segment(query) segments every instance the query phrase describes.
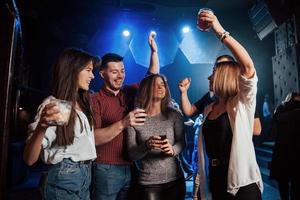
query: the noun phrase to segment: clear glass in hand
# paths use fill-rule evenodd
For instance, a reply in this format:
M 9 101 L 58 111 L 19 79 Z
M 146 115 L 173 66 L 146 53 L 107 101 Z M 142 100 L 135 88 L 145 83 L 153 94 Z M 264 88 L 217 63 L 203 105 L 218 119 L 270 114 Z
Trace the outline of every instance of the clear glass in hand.
M 51 103 L 55 103 L 59 110 L 59 118 L 57 120 L 49 122 L 50 125 L 57 125 L 59 126 L 66 125 L 68 124 L 71 112 L 72 105 L 73 104 L 69 101 L 58 99 L 51 99 L 50 101 Z
M 209 8 L 202 8 L 198 11 L 197 22 L 197 28 L 202 31 L 206 32 L 210 31 L 211 27 L 208 23 L 207 21 L 201 20 L 200 21 L 200 17 L 199 17 L 202 12 L 205 12 L 213 14 L 213 11 Z

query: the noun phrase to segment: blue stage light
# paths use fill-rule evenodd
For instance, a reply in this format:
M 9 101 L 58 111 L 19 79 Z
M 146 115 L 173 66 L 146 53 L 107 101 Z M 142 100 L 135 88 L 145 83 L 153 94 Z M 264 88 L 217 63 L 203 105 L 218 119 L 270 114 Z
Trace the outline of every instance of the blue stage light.
M 188 26 L 184 26 L 186 27 L 183 27 L 182 31 L 183 33 L 187 33 L 190 32 L 190 27 Z
M 130 31 L 128 30 L 124 30 L 123 32 L 123 36 L 128 37 L 130 36 Z

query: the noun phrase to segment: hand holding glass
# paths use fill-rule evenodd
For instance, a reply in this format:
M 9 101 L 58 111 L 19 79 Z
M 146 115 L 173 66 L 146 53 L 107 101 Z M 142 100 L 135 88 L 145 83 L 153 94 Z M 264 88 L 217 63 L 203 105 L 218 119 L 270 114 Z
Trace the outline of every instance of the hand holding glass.
M 206 32 L 210 31 L 211 27 L 208 23 L 209 22 L 200 19 L 200 14 L 203 12 L 205 12 L 213 14 L 213 11 L 209 8 L 201 8 L 198 13 L 197 20 L 197 28 L 202 31 Z
M 58 99 L 51 99 L 50 102 L 56 104 L 59 110 L 59 115 L 58 119 L 54 121 L 48 122 L 49 125 L 54 125 L 58 126 L 67 125 L 69 120 L 72 106 L 72 103 L 69 101 Z
M 136 123 L 143 124 L 144 124 L 144 123 L 146 119 L 147 114 L 146 114 L 144 109 L 138 108 L 136 108 L 134 112 L 136 113 L 134 115 L 136 119 Z

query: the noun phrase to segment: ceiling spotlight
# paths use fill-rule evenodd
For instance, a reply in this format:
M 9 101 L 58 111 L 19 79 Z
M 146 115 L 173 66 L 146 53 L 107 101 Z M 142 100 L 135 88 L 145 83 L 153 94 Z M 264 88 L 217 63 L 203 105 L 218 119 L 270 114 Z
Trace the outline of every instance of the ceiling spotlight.
M 189 26 L 185 26 L 184 28 L 183 26 L 182 32 L 184 33 L 188 33 L 190 31 L 190 27 Z
M 130 32 L 128 30 L 124 30 L 123 32 L 123 36 L 128 37 L 130 36 Z

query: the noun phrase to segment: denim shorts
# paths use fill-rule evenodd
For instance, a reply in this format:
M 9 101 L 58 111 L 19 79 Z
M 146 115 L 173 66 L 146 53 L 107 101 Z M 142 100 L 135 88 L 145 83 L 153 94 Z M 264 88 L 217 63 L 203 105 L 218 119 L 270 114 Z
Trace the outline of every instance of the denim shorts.
M 44 195 L 43 195 L 46 200 L 53 200 L 51 199 L 60 200 L 86 200 L 90 199 L 90 190 L 89 192 L 91 181 L 91 164 L 86 164 L 75 162 L 69 159 L 64 159 L 64 160 L 50 167 L 48 173 L 46 180 L 44 191 Z

